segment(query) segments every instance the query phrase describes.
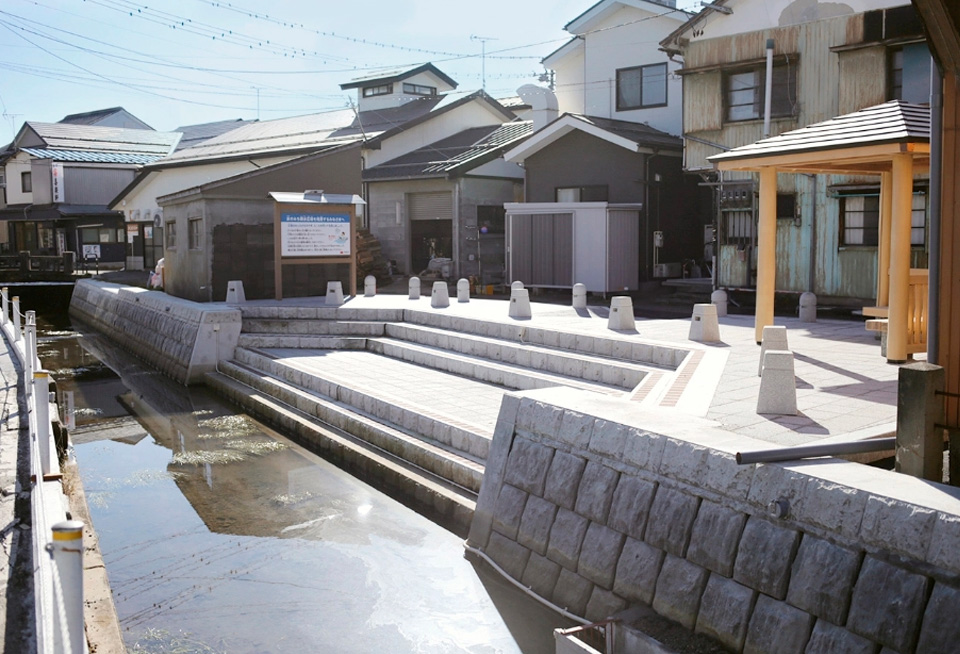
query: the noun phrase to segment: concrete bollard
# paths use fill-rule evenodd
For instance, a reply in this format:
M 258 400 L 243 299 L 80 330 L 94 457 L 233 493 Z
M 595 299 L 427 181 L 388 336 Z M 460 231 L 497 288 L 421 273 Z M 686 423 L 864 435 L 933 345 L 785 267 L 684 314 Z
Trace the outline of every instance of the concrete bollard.
M 420 299 L 421 293 L 421 282 L 419 277 L 411 277 L 408 284 L 408 296 L 410 300 L 416 300 Z
M 61 473 L 55 445 L 51 433 L 50 410 L 49 374 L 45 371 L 34 371 L 33 376 L 33 387 L 36 435 L 43 479 L 59 477 Z
M 519 290 L 524 288 L 524 285 L 522 281 L 518 280 L 511 283 L 511 292 L 514 290 Z
M 508 315 L 512 318 L 523 319 L 532 317 L 532 313 L 528 290 L 524 288 L 512 288 Z
M 765 359 L 764 358 L 765 353 L 770 350 L 778 350 L 789 351 L 786 328 L 787 327 L 770 325 L 763 328 L 760 356 L 760 360 L 758 366 L 758 376 L 762 375 L 763 368 Z
M 14 338 L 15 342 L 19 342 L 22 336 L 21 333 L 20 306 L 19 297 L 15 295 L 12 300 L 12 312 L 11 319 L 14 329 Z
M 84 523 L 76 520 L 69 520 L 53 524 L 52 529 L 52 541 L 50 550 L 59 580 L 59 588 L 55 589 L 55 593 L 62 601 L 63 619 L 53 621 L 61 629 L 66 628 L 66 633 L 60 633 L 61 652 L 79 653 L 86 651 L 86 639 L 84 627 L 83 552 L 83 535 Z
M 470 283 L 468 279 L 462 278 L 457 281 L 457 298 L 458 302 L 469 302 L 470 298 Z
M 376 294 L 376 280 L 375 276 L 371 275 L 367 275 L 364 279 L 364 297 L 374 297 Z
M 720 337 L 718 321 L 718 310 L 716 305 L 712 304 L 701 303 L 694 305 L 688 338 L 692 341 L 708 343 L 717 343 L 721 341 Z
M 0 291 L 0 302 L 2 302 L 2 317 L 0 317 L 0 325 L 6 325 L 9 320 L 9 303 L 8 299 L 9 295 L 9 290 L 7 287 L 3 287 Z
M 764 362 L 757 407 L 757 414 L 797 415 L 797 400 L 793 353 L 788 351 L 770 349 L 764 355 Z
M 431 303 L 431 308 L 445 308 L 449 307 L 449 290 L 446 282 L 442 281 L 435 281 L 432 288 Z
M 799 318 L 801 322 L 817 322 L 817 299 L 815 294 L 811 292 L 805 292 L 800 295 L 799 302 Z
M 728 297 L 726 292 L 718 289 L 711 294 L 711 303 L 715 305 L 717 309 L 717 317 L 726 317 L 728 314 Z
M 574 309 L 586 309 L 587 305 L 587 290 L 585 285 L 581 283 L 577 283 L 573 286 L 572 295 L 572 305 Z
M 917 362 L 900 367 L 898 374 L 898 399 L 895 471 L 930 481 L 943 482 L 943 439 L 944 405 L 943 398 L 937 395 L 944 390 L 945 372 L 943 367 L 926 362 Z M 951 484 L 955 483 L 951 476 Z
M 632 299 L 628 296 L 613 296 L 611 300 L 608 322 L 608 329 L 615 330 L 635 330 L 635 321 L 633 311 Z
M 33 375 L 36 358 L 36 324 L 35 311 L 26 311 L 26 317 L 24 329 L 25 352 L 24 363 L 24 378 L 28 380 L 33 379 Z M 25 384 L 25 393 L 28 398 L 32 396 L 33 392 L 33 384 Z
M 342 286 L 342 282 L 338 281 L 328 281 L 325 302 L 328 306 L 339 306 L 343 304 L 344 298 Z
M 231 304 L 238 304 L 246 302 L 245 293 L 242 280 L 235 280 L 229 281 L 226 293 L 226 303 Z

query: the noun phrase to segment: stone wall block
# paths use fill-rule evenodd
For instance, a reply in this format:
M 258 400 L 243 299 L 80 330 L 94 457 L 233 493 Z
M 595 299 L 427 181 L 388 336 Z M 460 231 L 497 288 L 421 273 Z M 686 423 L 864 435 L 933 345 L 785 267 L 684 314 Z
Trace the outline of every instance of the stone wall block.
M 711 450 L 706 458 L 704 468 L 700 471 L 700 475 L 697 485 L 735 500 L 746 501 L 752 484 L 756 466 L 738 464 L 734 455 L 722 452 Z
M 759 594 L 744 643 L 743 654 L 802 654 L 810 638 L 814 621 L 814 617 L 796 608 L 762 594 Z
M 581 554 L 577 569 L 579 573 L 605 589 L 612 589 L 618 560 L 620 556 L 625 537 L 622 533 L 596 523 L 591 523 L 588 528 L 581 547 Z
M 853 488 L 811 476 L 808 481 L 800 503 L 791 507 L 792 516 L 800 522 L 812 524 L 846 538 L 854 539 L 858 537 L 868 497 L 868 494 Z
M 516 539 L 526 502 L 529 494 L 515 487 L 505 484 L 501 488 L 495 504 L 493 519 L 493 529 L 508 538 L 514 540 Z
M 928 654 L 945 654 L 956 652 L 960 644 L 960 616 L 958 612 L 960 608 L 960 589 L 948 586 L 938 582 L 935 586 L 926 607 L 917 648 L 917 653 Z
M 842 627 L 833 624 L 820 618 L 815 624 L 804 654 L 876 654 L 877 645 L 873 642 L 856 635 Z
M 701 599 L 700 608 L 695 627 L 696 632 L 705 634 L 714 638 L 732 650 L 739 651 L 743 646 L 750 618 L 756 599 L 757 593 L 751 589 L 721 575 L 711 574 Z
M 793 565 L 786 602 L 809 613 L 839 625 L 845 624 L 850 601 L 851 592 L 860 566 L 860 554 L 807 534 L 803 538 Z
M 581 477 L 586 465 L 586 460 L 573 454 L 557 451 L 552 460 L 550 469 L 545 483 L 544 498 L 566 509 L 574 510 Z
M 589 524 L 587 519 L 573 512 L 560 508 L 550 532 L 550 539 L 547 551 L 547 557 L 570 570 L 576 570 L 581 552 L 581 546 Z
M 587 605 L 585 615 L 586 619 L 592 622 L 596 622 L 604 620 L 613 616 L 626 608 L 628 604 L 624 599 L 609 591 L 595 585 Z
M 508 483 L 528 492 L 542 497 L 546 478 L 554 451 L 552 448 L 531 441 L 521 437 L 517 437 L 510 452 L 504 479 Z
M 780 527 L 766 520 L 754 516 L 748 520 L 740 541 L 734 569 L 734 579 L 743 584 L 777 599 L 781 600 L 785 598 L 789 579 L 790 567 L 800 541 L 800 533 L 796 530 Z
M 625 441 L 623 455 L 623 461 L 651 474 L 657 474 L 661 465 L 665 445 L 668 439 L 664 436 L 654 433 L 637 430 L 630 430 Z
M 648 543 L 680 558 L 685 556 L 693 523 L 698 510 L 699 498 L 686 494 L 679 490 L 669 488 L 659 485 L 653 501 L 644 539 Z
M 589 446 L 590 450 L 602 456 L 618 461 L 622 459 L 628 428 L 618 423 L 599 419 L 595 422 Z
M 704 499 L 701 504 L 692 528 L 690 542 L 686 557 L 691 562 L 727 577 L 732 577 L 740 538 L 746 521 L 746 515 L 735 510 Z
M 706 462 L 710 452 L 706 447 L 673 438 L 668 438 L 665 444 L 659 472 L 663 476 L 699 485 L 703 483 L 703 472 L 706 467 Z
M 560 573 L 554 590 L 552 602 L 556 605 L 580 616 L 584 615 L 593 590 L 593 583 L 564 567 Z
M 957 554 L 960 550 L 960 516 L 943 514 L 938 514 L 931 536 L 930 548 L 927 557 L 927 562 L 955 573 L 960 573 L 960 558 Z
M 564 410 L 561 418 L 560 427 L 557 433 L 557 439 L 575 449 L 587 450 L 591 440 L 595 418 L 572 410 Z
M 651 604 L 654 597 L 657 581 L 665 555 L 663 551 L 653 547 L 644 542 L 627 537 L 625 541 L 617 566 L 613 590 L 619 595 L 633 601 Z
M 648 518 L 651 505 L 657 488 L 656 484 L 630 475 L 622 475 L 614 493 L 607 523 L 609 527 L 626 534 L 638 540 L 642 540 Z
M 677 622 L 687 629 L 692 630 L 695 626 L 702 596 L 709 575 L 708 571 L 685 560 L 668 554 L 662 565 L 657 582 L 652 608 L 658 613 Z
M 527 501 L 522 515 L 517 538 L 518 542 L 539 555 L 545 555 L 548 546 L 550 530 L 557 511 L 557 506 L 541 498 L 534 496 L 530 496 Z
M 747 499 L 748 502 L 756 507 L 759 513 L 767 514 L 771 503 L 784 498 L 789 502 L 791 514 L 796 515 L 803 510 L 802 504 L 807 485 L 810 479 L 809 475 L 791 470 L 778 463 L 756 465 Z
M 511 577 L 517 580 L 521 579 L 530 555 L 530 550 L 507 538 L 497 533 L 492 533 L 489 540 L 485 553 L 495 562 Z
M 588 461 L 585 467 L 578 490 L 575 508 L 576 512 L 594 521 L 602 524 L 606 522 L 612 499 L 619 477 L 619 472 L 596 461 Z
M 552 597 L 561 569 L 557 563 L 535 553 L 531 553 L 521 580 L 524 585 L 528 587 L 541 597 L 546 598 Z
M 870 495 L 866 502 L 860 533 L 862 542 L 912 558 L 919 557 L 929 551 L 937 515 L 935 511 L 895 499 Z
M 846 628 L 864 637 L 885 645 L 898 652 L 912 652 L 918 636 L 930 581 L 927 577 L 897 567 L 868 555 L 864 561 L 854 588 Z
M 536 420 L 535 416 L 536 410 L 536 406 L 541 403 L 535 400 L 528 398 L 522 398 L 520 402 L 520 409 L 516 419 L 516 429 L 534 433 L 536 428 Z
M 564 411 L 562 408 L 542 402 L 537 402 L 534 407 L 533 416 L 535 422 L 533 432 L 553 439 L 557 438 L 560 431 L 560 427 Z

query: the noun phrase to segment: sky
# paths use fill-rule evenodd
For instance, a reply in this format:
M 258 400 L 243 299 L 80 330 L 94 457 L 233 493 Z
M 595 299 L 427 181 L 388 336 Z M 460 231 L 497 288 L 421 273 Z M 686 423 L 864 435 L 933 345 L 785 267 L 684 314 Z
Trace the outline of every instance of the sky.
M 540 60 L 571 38 L 562 27 L 594 4 L 596 0 L 485 0 L 481 2 L 442 0 L 276 0 L 272 2 L 191 0 L 1 0 L 0 15 L 0 142 L 10 142 L 25 121 L 55 122 L 70 114 L 121 106 L 157 130 L 172 131 L 179 126 L 239 118 L 265 120 L 345 108 L 356 99 L 356 90 L 340 90 L 340 84 L 385 69 L 431 62 L 459 83 L 457 93 L 469 93 L 483 87 L 494 97 L 510 97 L 523 84 L 536 83 L 544 70 Z M 698 0 L 677 0 L 680 9 L 700 6 Z

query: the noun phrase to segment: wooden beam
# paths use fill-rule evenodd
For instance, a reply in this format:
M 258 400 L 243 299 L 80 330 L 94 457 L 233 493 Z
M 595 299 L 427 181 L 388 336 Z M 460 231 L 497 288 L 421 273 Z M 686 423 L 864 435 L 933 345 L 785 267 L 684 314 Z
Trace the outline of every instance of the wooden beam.
M 869 145 L 839 148 L 826 148 L 798 153 L 778 153 L 774 152 L 736 159 L 719 159 L 714 163 L 720 171 L 758 171 L 767 166 L 774 166 L 780 169 L 796 166 L 822 165 L 828 170 L 832 167 L 846 166 L 855 169 L 861 165 L 889 161 L 893 155 L 914 151 L 906 148 L 907 145 L 926 145 L 926 153 L 929 154 L 929 144 L 886 143 L 878 145 Z M 924 153 L 923 148 L 915 152 Z
M 913 188 L 912 164 L 909 154 L 897 154 L 893 159 L 891 214 L 889 317 L 887 345 L 887 359 L 889 363 L 901 363 L 907 361 L 907 326 L 909 306 L 910 249 L 912 194 Z
M 757 272 L 755 327 L 755 340 L 760 345 L 764 327 L 774 323 L 774 306 L 776 267 L 776 226 L 777 168 L 769 167 L 760 170 Z
M 879 223 L 878 245 L 877 292 L 876 305 L 882 307 L 887 307 L 889 303 L 890 257 L 890 239 L 892 220 L 892 188 L 893 181 L 892 172 L 885 172 L 881 176 Z

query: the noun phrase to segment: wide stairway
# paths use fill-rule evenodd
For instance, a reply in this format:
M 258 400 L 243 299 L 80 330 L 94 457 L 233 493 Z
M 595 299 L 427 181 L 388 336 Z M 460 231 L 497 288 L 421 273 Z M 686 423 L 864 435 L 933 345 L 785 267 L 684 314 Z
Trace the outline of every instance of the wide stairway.
M 246 409 L 281 428 L 403 500 L 430 509 L 455 527 L 469 524 L 503 395 L 511 391 L 563 386 L 586 392 L 628 398 L 678 368 L 686 351 L 621 338 L 568 333 L 511 322 L 488 321 L 423 310 L 398 309 L 302 308 L 244 306 L 242 334 L 233 358 L 208 376 L 208 384 Z

